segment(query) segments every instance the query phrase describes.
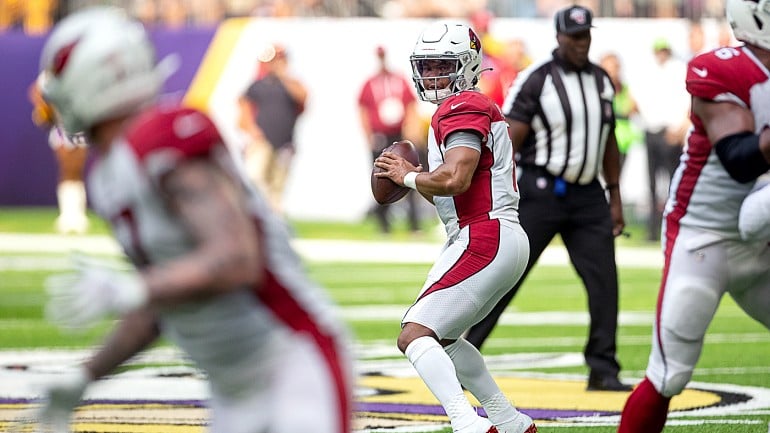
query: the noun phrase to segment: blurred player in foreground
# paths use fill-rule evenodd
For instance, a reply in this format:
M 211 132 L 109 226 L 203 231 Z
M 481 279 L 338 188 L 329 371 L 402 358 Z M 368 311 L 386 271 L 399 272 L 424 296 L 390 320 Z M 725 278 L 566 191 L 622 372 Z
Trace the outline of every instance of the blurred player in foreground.
M 60 128 L 55 125 L 52 108 L 45 102 L 40 93 L 40 88 L 46 75 L 42 73 L 29 89 L 29 98 L 33 105 L 32 120 L 39 127 L 49 131 L 48 142 L 55 155 L 58 168 L 57 201 L 59 212 L 55 225 L 58 232 L 64 234 L 83 234 L 88 230 L 88 226 L 86 193 L 83 176 L 87 157 L 87 149 L 82 137 L 68 137 Z
M 770 13 L 752 0 L 727 0 L 726 13 L 736 38 L 744 42 L 743 46 L 722 48 L 697 56 L 689 62 L 686 81 L 688 91 L 692 96 L 691 119 L 693 123 L 681 162 L 674 175 L 663 223 L 665 261 L 653 331 L 653 343 L 645 378 L 635 389 L 627 401 L 620 422 L 618 433 L 657 433 L 663 430 L 667 417 L 670 398 L 681 393 L 690 380 L 703 347 L 705 334 L 724 294 L 728 293 L 749 316 L 770 329 L 770 257 L 766 189 L 750 195 L 758 177 L 770 170 L 770 106 L 767 102 L 770 98 Z
M 155 100 L 172 68 L 167 58 L 156 64 L 154 50 L 143 27 L 114 9 L 97 8 L 70 15 L 55 28 L 43 49 L 41 66 L 47 77 L 42 92 L 66 132 L 82 131 L 97 159 L 87 178 L 94 209 L 112 225 L 115 235 L 136 268 L 126 273 L 84 260 L 74 274 L 52 276 L 46 283 L 51 297 L 46 311 L 49 318 L 64 327 L 84 327 L 114 313 L 121 319 L 102 347 L 79 369 L 46 386 L 40 422 L 56 431 L 66 431 L 70 415 L 90 382 L 105 375 L 163 335 L 181 347 L 209 379 L 212 433 L 304 432 L 345 433 L 351 429 L 351 377 L 344 330 L 324 292 L 309 281 L 289 243 L 286 228 L 269 209 L 268 203 L 239 173 L 214 124 L 204 113 Z
M 496 104 L 477 89 L 481 66 L 481 43 L 471 27 L 461 24 L 439 22 L 426 28 L 418 40 L 411 57 L 414 81 L 420 98 L 438 105 L 428 135 L 428 154 L 429 172 L 424 172 L 394 153 L 384 152 L 374 163 L 384 170 L 379 175 L 416 190 L 435 205 L 447 232 L 448 240 L 441 255 L 430 271 L 417 300 L 405 314 L 397 344 L 423 380 L 445 409 L 455 433 L 535 433 L 537 429 L 531 418 L 513 407 L 492 378 L 479 351 L 461 336 L 468 328 L 482 319 L 520 277 L 527 263 L 529 252 L 528 239 L 518 222 L 518 194 L 514 171 L 513 150 L 505 119 Z M 483 405 L 489 419 L 479 417 L 462 391 L 465 386 Z

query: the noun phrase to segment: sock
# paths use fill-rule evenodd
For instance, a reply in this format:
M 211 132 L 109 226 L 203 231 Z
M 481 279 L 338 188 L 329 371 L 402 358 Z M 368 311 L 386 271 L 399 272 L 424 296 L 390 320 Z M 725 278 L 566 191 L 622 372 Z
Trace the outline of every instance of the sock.
M 670 399 L 658 393 L 650 381 L 646 377 L 634 390 L 628 399 L 622 413 L 618 433 L 661 433 L 664 427 L 667 417 Z
M 82 233 L 86 231 L 88 223 L 86 212 L 86 194 L 84 182 L 75 180 L 66 180 L 60 182 L 57 187 L 57 197 L 60 213 L 57 223 L 58 227 L 61 232 L 67 232 Z
M 484 408 L 488 418 L 494 425 L 500 425 L 515 418 L 518 412 L 504 395 L 492 377 L 487 368 L 482 355 L 475 347 L 466 340 L 462 338 L 444 348 L 454 365 L 460 383 L 477 398 Z
M 435 339 L 426 336 L 415 339 L 406 347 L 405 354 L 419 375 L 434 395 L 442 405 L 450 419 L 453 431 L 458 431 L 470 426 L 477 420 L 478 415 L 466 397 L 461 387 L 452 361 Z

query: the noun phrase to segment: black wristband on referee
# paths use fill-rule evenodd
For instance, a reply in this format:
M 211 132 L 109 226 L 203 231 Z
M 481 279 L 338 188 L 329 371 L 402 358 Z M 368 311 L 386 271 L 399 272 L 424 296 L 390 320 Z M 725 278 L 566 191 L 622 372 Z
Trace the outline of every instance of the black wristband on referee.
M 619 184 L 617 183 L 613 183 L 611 184 L 606 184 L 605 186 L 605 190 L 609 191 L 610 190 L 619 188 Z

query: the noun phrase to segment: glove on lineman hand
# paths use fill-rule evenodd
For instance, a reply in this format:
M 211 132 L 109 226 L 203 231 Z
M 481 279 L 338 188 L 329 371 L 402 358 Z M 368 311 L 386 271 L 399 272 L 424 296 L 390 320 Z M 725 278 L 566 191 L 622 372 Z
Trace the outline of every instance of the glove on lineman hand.
M 63 328 L 75 329 L 89 327 L 108 315 L 126 313 L 144 305 L 148 296 L 147 289 L 142 279 L 136 271 L 123 272 L 108 264 L 78 255 L 75 259 L 75 273 L 55 275 L 48 278 L 45 283 L 49 299 L 46 308 L 46 316 L 48 320 Z
M 43 401 L 38 416 L 41 432 L 68 433 L 71 414 L 76 406 L 80 403 L 81 398 L 87 386 L 91 381 L 91 376 L 84 367 L 57 377 L 53 380 L 43 385 L 42 393 Z

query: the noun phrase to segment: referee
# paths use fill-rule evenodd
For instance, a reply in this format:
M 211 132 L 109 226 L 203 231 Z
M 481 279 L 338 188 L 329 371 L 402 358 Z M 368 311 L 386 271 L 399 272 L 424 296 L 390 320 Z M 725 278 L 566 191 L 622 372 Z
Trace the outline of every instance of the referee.
M 626 391 L 632 389 L 618 380 L 620 366 L 616 358 L 616 337 L 618 306 L 618 285 L 615 259 L 614 238 L 622 232 L 624 224 L 619 186 L 619 153 L 614 133 L 615 123 L 612 103 L 614 91 L 608 75 L 602 68 L 587 59 L 591 42 L 592 12 L 582 6 L 571 6 L 557 12 L 555 18 L 558 46 L 548 59 L 532 65 L 520 74 L 510 88 L 503 106 L 519 161 L 520 221 L 530 240 L 530 257 L 528 266 L 520 280 L 487 317 L 470 329 L 466 340 L 480 347 L 544 250 L 558 233 L 562 237 L 572 263 L 586 288 L 591 320 L 589 336 L 584 353 L 590 372 L 587 390 Z

